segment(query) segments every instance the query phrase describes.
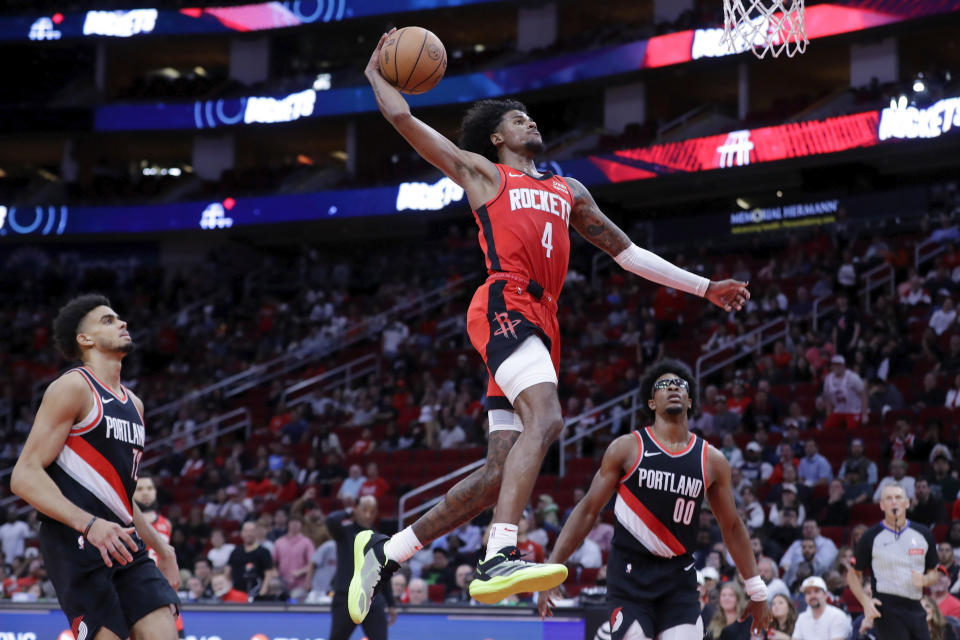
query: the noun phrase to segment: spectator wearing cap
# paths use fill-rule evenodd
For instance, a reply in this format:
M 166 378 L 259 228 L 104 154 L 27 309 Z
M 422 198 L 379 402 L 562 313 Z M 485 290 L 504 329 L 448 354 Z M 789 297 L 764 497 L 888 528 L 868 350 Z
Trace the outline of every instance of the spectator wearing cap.
M 702 625 L 704 629 L 708 626 L 715 612 L 715 607 L 710 602 L 710 592 L 706 586 L 706 580 L 703 572 L 697 570 L 697 581 Z
M 871 488 L 876 485 L 878 478 L 877 465 L 872 461 L 866 457 L 864 443 L 861 438 L 853 438 L 850 443 L 850 449 L 848 457 L 842 463 L 837 474 L 838 477 L 845 480 L 849 471 L 856 469 L 859 474 L 858 479 L 862 482 L 866 482 L 870 484 Z
M 874 492 L 873 499 L 874 503 L 879 503 L 882 495 L 883 489 L 890 485 L 901 486 L 904 490 L 909 501 L 912 501 L 915 497 L 915 478 L 911 476 L 906 475 L 907 467 L 907 463 L 903 460 L 892 460 L 889 465 L 890 474 L 882 479 Z
M 944 616 L 951 616 L 956 618 L 960 618 L 960 600 L 948 592 L 951 582 L 948 572 L 942 565 L 938 566 L 939 575 L 936 582 L 930 585 L 929 589 L 931 597 L 934 599 Z
M 718 570 L 712 566 L 706 566 L 701 571 L 704 581 L 705 590 L 707 594 L 711 594 L 718 585 L 720 581 L 720 575 Z
M 845 427 L 851 429 L 855 428 L 868 419 L 868 405 L 865 386 L 863 381 L 858 374 L 846 368 L 844 356 L 838 354 L 831 358 L 831 372 L 825 377 L 823 385 L 823 398 L 826 405 L 828 415 L 824 427 L 828 429 Z
M 722 394 L 717 394 L 714 407 L 713 426 L 713 430 L 716 435 L 722 436 L 728 433 L 736 433 L 740 427 L 740 415 L 730 409 L 726 395 Z
M 842 610 L 827 603 L 827 589 L 824 580 L 817 576 L 811 576 L 804 580 L 800 589 L 807 604 L 807 609 L 798 616 L 793 635 L 793 640 L 847 640 L 852 630 L 851 622 L 849 618 Z
M 951 466 L 952 462 L 949 451 L 943 449 L 932 452 L 933 456 L 932 464 L 927 476 L 929 481 L 932 494 L 941 498 L 945 503 L 954 500 L 960 491 L 960 480 L 951 474 Z
M 796 507 L 785 507 L 780 511 L 779 524 L 776 524 L 770 529 L 768 537 L 773 542 L 781 549 L 789 547 L 801 534 L 801 528 L 798 524 L 797 510 Z
M 811 438 L 805 442 L 804 448 L 805 454 L 799 462 L 797 467 L 798 479 L 804 484 L 811 487 L 829 483 L 833 478 L 833 472 L 830 464 L 824 456 L 818 452 L 818 447 L 815 439 Z
M 940 565 L 947 573 L 950 579 L 951 590 L 957 581 L 958 575 L 960 575 L 960 567 L 954 554 L 953 545 L 947 540 L 938 543 L 937 549 Z
M 782 477 L 782 482 L 772 487 L 767 496 L 767 502 L 776 505 L 786 505 L 797 506 L 799 511 L 806 511 L 798 508 L 808 504 L 811 497 L 812 491 L 810 487 L 798 482 L 798 478 L 796 468 L 788 465 L 784 470 Z M 788 498 L 784 499 L 783 495 L 785 486 L 790 485 L 795 495 L 795 499 Z

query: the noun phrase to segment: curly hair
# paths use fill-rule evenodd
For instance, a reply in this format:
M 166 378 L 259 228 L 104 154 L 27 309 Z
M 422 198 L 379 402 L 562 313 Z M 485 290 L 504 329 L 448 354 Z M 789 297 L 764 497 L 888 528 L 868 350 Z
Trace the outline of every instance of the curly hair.
M 658 378 L 667 373 L 672 373 L 677 375 L 688 383 L 688 394 L 691 400 L 691 406 L 687 413 L 688 417 L 694 413 L 699 401 L 698 392 L 693 374 L 689 367 L 681 361 L 674 359 L 666 358 L 658 361 L 651 365 L 645 372 L 639 388 L 644 408 L 649 414 L 653 414 L 646 405 L 646 400 L 652 397 L 654 384 Z
M 459 146 L 463 149 L 483 155 L 493 162 L 500 162 L 497 149 L 490 140 L 490 135 L 495 132 L 505 114 L 510 111 L 515 110 L 526 113 L 526 106 L 519 101 L 508 99 L 486 99 L 475 102 L 466 112 L 461 123 L 461 132 Z
M 76 340 L 80 324 L 83 319 L 90 311 L 99 306 L 111 306 L 109 300 L 101 294 L 85 294 L 74 298 L 60 309 L 53 323 L 53 330 L 55 345 L 67 360 L 76 360 L 81 359 L 82 353 Z

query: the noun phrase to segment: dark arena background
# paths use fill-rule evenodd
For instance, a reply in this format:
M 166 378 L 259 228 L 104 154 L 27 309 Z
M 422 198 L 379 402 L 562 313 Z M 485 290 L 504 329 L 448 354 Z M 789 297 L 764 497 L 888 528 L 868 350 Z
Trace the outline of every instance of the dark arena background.
M 632 276 L 576 234 L 558 316 L 564 346 L 558 387 L 567 428 L 544 462 L 521 531 L 521 543 L 548 555 L 566 515 L 589 484 L 607 442 L 647 423 L 637 385 L 645 368 L 661 357 L 678 357 L 694 369 L 702 402 L 690 425 L 722 450 L 732 465 L 735 495 L 767 582 L 779 578 L 801 612 L 806 606 L 798 584 L 810 573 L 823 576 L 832 602 L 856 621 L 862 610 L 844 583 L 853 539 L 881 518 L 877 486 L 893 479 L 907 487 L 913 520 L 932 526 L 949 587 L 956 581 L 960 533 L 957 426 L 960 422 L 960 334 L 955 303 L 960 277 L 960 0 L 839 0 L 806 3 L 807 51 L 791 58 L 732 54 L 721 44 L 723 0 L 496 1 L 492 0 L 291 0 L 218 7 L 160 0 L 149 7 L 122 0 L 6 1 L 0 13 L 0 338 L 0 640 L 71 639 L 36 541 L 37 513 L 9 491 L 10 476 L 48 383 L 68 366 L 53 346 L 52 321 L 59 307 L 80 291 L 105 293 L 129 327 L 138 349 L 124 362 L 123 382 L 146 403 L 147 448 L 141 467 L 153 476 L 180 567 L 185 636 L 195 640 L 328 639 L 333 563 L 325 516 L 352 503 L 358 488 L 378 497 L 381 532 L 401 529 L 480 463 L 487 443 L 486 370 L 466 336 L 466 307 L 486 273 L 465 191 L 420 158 L 381 116 L 362 72 L 381 34 L 393 26 L 422 25 L 445 43 L 449 68 L 436 89 L 408 99 L 415 115 L 455 141 L 466 106 L 481 98 L 512 97 L 524 102 L 544 137 L 541 169 L 577 178 L 635 243 L 705 277 L 748 280 L 753 299 L 736 313 Z M 486 607 L 470 600 L 458 567 L 475 565 L 490 511 L 423 550 L 403 567 L 392 639 L 609 639 L 604 578 L 614 511 L 609 507 L 572 564 L 555 617 L 542 622 L 529 596 Z M 312 552 L 297 580 L 269 571 L 258 587 L 226 604 L 208 575 L 224 565 L 247 520 L 267 547 L 285 534 L 290 511 L 305 516 Z M 822 386 L 838 353 L 866 384 L 866 417 L 853 428 L 824 429 L 832 405 Z M 707 606 L 719 606 L 720 585 L 737 578 L 711 512 L 704 509 L 695 557 Z M 846 472 L 854 440 L 862 440 L 868 477 Z M 800 555 L 801 537 L 816 541 L 816 557 Z

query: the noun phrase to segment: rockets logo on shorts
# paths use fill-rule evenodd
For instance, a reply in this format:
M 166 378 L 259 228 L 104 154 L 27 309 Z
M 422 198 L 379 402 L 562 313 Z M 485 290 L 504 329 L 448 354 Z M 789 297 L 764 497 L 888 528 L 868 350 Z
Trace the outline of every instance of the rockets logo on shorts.
M 519 339 L 515 329 L 522 321 L 521 319 L 511 320 L 507 312 L 493 313 L 495 322 L 501 327 L 494 332 L 494 336 L 501 336 L 514 339 Z

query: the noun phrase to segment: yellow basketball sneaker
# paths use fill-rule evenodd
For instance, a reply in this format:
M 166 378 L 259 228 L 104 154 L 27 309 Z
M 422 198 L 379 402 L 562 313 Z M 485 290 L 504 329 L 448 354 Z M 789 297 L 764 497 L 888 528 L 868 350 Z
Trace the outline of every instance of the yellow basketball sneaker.
M 478 565 L 469 586 L 470 596 L 480 602 L 486 604 L 495 604 L 508 596 L 518 593 L 545 591 L 561 585 L 567 578 L 567 566 L 560 564 L 540 564 L 527 562 L 520 559 L 520 551 L 514 546 L 503 548 L 494 556 Z
M 353 573 L 348 590 L 348 612 L 353 622 L 359 624 L 363 622 L 371 607 L 375 589 L 382 579 L 387 578 L 399 567 L 397 563 L 386 558 L 384 551 L 384 544 L 390 537 L 376 533 L 371 530 L 365 530 L 358 534 L 354 541 Z

